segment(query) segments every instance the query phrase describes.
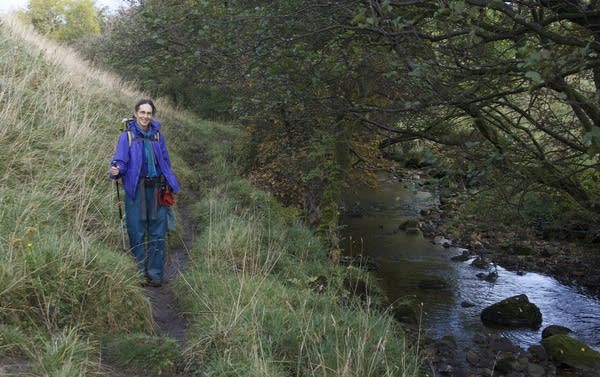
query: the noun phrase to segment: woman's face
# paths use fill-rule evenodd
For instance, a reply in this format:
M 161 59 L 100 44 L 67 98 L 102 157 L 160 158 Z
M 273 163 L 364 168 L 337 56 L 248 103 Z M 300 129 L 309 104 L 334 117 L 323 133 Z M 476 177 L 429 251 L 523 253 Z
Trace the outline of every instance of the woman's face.
M 149 125 L 153 115 L 153 111 L 151 106 L 148 104 L 141 104 L 135 114 L 138 124 L 144 128 L 145 129 L 147 129 Z

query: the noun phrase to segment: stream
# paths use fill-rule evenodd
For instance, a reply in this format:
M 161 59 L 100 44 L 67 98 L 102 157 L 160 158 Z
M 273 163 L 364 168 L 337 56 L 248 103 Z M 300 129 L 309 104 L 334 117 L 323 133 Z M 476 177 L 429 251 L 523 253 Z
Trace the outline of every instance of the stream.
M 418 219 L 420 211 L 436 204 L 437 199 L 414 182 L 403 182 L 386 178 L 380 180 L 381 188 L 374 190 L 366 188 L 344 195 L 348 213 L 342 218 L 345 254 L 349 256 L 366 255 L 376 263 L 377 269 L 373 271 L 379 284 L 390 300 L 400 300 L 413 297 L 423 305 L 421 328 L 427 336 L 436 339 L 452 334 L 460 348 L 471 343 L 475 334 L 485 332 L 503 336 L 525 349 L 540 342 L 542 330 L 549 325 L 561 325 L 570 328 L 573 335 L 596 350 L 600 350 L 600 301 L 583 293 L 575 287 L 566 286 L 551 277 L 531 272 L 519 274 L 497 267 L 498 279 L 492 283 L 480 279 L 475 275 L 483 271 L 470 265 L 471 260 L 464 262 L 451 261 L 451 257 L 462 254 L 463 249 L 435 244 L 418 233 L 407 232 L 397 228 L 408 219 Z M 495 329 L 484 326 L 480 319 L 480 313 L 486 307 L 501 300 L 523 293 L 542 311 L 543 322 L 539 329 Z M 429 277 L 441 277 L 449 284 L 447 289 L 419 289 L 419 282 Z M 471 303 L 472 307 L 462 307 L 464 302 Z

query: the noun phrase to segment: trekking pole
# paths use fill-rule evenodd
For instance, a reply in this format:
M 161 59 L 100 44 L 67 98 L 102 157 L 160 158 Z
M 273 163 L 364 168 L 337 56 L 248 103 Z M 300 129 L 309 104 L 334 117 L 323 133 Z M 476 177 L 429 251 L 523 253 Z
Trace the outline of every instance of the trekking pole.
M 122 214 L 122 210 L 119 190 L 119 186 L 118 179 L 115 179 L 114 182 L 115 182 L 115 186 L 117 201 L 119 213 L 119 221 L 122 221 L 123 216 Z M 115 161 L 114 160 L 111 164 L 112 167 L 116 167 L 117 165 Z
M 119 215 L 119 221 L 122 221 L 123 217 L 122 213 L 122 209 L 119 190 L 119 185 L 118 180 L 115 180 L 115 185 L 117 200 Z
M 115 181 L 115 186 L 119 216 L 119 225 L 121 230 L 121 234 L 123 250 L 127 250 L 126 242 L 125 237 L 125 232 L 123 218 L 122 204 L 120 198 L 119 180 L 115 178 L 114 183 Z M 111 166 L 116 166 L 116 162 L 112 161 Z

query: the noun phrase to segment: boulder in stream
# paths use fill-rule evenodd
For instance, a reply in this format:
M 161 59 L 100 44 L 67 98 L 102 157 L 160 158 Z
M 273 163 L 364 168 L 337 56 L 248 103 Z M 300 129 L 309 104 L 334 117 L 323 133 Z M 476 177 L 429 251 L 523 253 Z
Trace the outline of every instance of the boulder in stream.
M 539 309 L 535 304 L 531 303 L 526 295 L 522 294 L 505 299 L 486 308 L 481 313 L 481 319 L 486 324 L 498 325 L 512 327 L 528 327 L 536 329 L 539 328 L 542 322 L 542 315 Z
M 564 334 L 558 334 L 543 339 L 541 343 L 550 358 L 555 362 L 561 363 L 575 369 L 590 370 L 596 371 L 600 370 L 600 353 L 590 348 L 590 347 L 576 339 Z
M 542 339 L 548 338 L 549 337 L 555 335 L 563 334 L 564 335 L 572 332 L 572 330 L 566 327 L 558 325 L 550 325 L 543 329 L 542 334 Z
M 471 263 L 472 266 L 479 269 L 488 269 L 489 265 L 489 261 L 482 257 L 476 257 Z
M 415 233 L 419 233 L 420 229 L 420 225 L 418 220 L 416 219 L 407 219 L 398 226 L 398 230 L 403 230 L 408 233 L 415 234 Z
M 471 257 L 469 252 L 467 251 L 469 250 L 463 250 L 461 254 L 457 255 L 454 256 L 450 258 L 453 261 L 460 262 L 464 262 L 470 259 Z
M 442 236 L 435 236 L 433 240 L 432 239 L 432 243 L 436 245 L 440 245 L 446 248 L 448 248 L 452 245 L 452 241 Z

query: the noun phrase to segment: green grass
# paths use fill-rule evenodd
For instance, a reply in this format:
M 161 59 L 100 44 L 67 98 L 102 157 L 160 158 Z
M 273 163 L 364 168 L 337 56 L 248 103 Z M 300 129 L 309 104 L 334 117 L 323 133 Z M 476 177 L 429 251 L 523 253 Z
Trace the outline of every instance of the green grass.
M 297 210 L 284 207 L 240 177 L 246 149 L 239 127 L 203 121 L 161 99 L 156 101 L 176 173 L 186 190 L 178 196 L 177 210 L 188 206 L 200 231 L 187 271 L 170 285 L 191 322 L 188 343 L 181 348 L 174 340 L 155 335 L 150 305 L 140 285 L 141 279 L 130 256 L 122 252 L 120 223 L 117 214 L 114 184 L 105 177 L 118 133 L 118 121 L 131 114 L 131 105 L 144 94 L 108 73 L 99 71 L 79 59 L 73 51 L 49 42 L 24 27 L 5 19 L 0 26 L 0 160 L 4 169 L 0 183 L 0 360 L 10 359 L 14 374 L 65 376 L 103 375 L 108 368 L 133 375 L 167 375 L 183 370 L 187 375 L 253 376 L 418 376 L 419 352 L 393 318 L 377 309 L 379 302 L 362 302 L 343 287 L 348 277 L 370 280 L 364 272 L 332 266 L 327 259 L 327 249 L 298 219 Z M 184 239 L 182 225 L 170 241 L 171 245 Z
M 67 327 L 61 332 L 52 334 L 50 338 L 41 338 L 32 345 L 29 352 L 32 360 L 31 371 L 33 375 L 46 376 L 87 376 L 99 373 L 99 365 L 95 361 L 98 357 L 98 351 L 96 345 L 87 337 L 81 335 L 77 329 Z
M 114 337 L 106 341 L 106 345 L 107 349 L 106 356 L 121 372 L 126 372 L 132 374 L 141 373 L 146 376 L 152 376 L 169 375 L 176 372 L 177 365 L 180 364 L 179 357 L 180 359 L 179 349 L 176 341 L 172 339 L 154 336 L 149 336 L 145 334 L 134 333 L 123 336 Z
M 18 328 L 10 325 L 0 324 L 0 357 L 21 356 L 25 354 L 27 347 L 28 341 L 26 335 Z
M 373 303 L 360 301 L 344 288 L 344 279 L 357 273 L 356 270 L 334 267 L 327 262 L 325 247 L 304 227 L 299 224 L 271 199 L 262 197 L 258 191 L 251 207 L 240 205 L 253 195 L 237 195 L 224 187 L 214 189 L 197 209 L 207 226 L 193 250 L 192 268 L 177 283 L 185 312 L 196 313 L 192 334 L 193 340 L 185 352 L 188 368 L 205 368 L 209 374 L 236 376 L 254 375 L 259 376 L 414 376 L 418 372 L 417 350 L 404 341 L 404 332 L 392 318 L 381 313 Z M 368 276 L 362 273 L 362 278 L 368 281 Z
M 0 97 L 0 162 L 4 168 L 0 183 L 0 321 L 14 331 L 6 334 L 23 334 L 23 339 L 37 339 L 30 343 L 7 339 L 1 347 L 8 353 L 21 352 L 17 356 L 25 358 L 28 370 L 39 375 L 91 375 L 100 369 L 99 339 L 131 331 L 153 334 L 150 306 L 139 284 L 141 280 L 130 257 L 120 251 L 120 233 L 113 185 L 106 177 L 110 156 L 118 135 L 117 120 L 130 112 L 131 105 L 141 95 L 109 74 L 94 70 L 76 57 L 73 52 L 37 36 L 29 29 L 5 19 L 0 29 Z

